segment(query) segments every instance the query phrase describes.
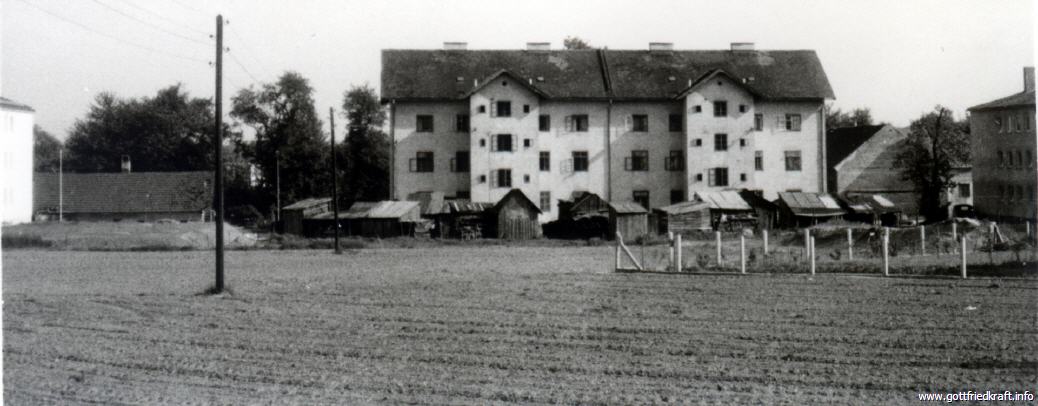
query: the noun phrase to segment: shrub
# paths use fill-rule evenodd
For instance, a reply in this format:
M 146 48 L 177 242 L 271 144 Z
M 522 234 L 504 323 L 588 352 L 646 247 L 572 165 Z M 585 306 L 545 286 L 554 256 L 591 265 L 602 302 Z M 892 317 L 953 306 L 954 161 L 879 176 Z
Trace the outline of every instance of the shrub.
M 4 249 L 27 248 L 49 248 L 53 246 L 53 241 L 44 240 L 40 235 L 10 234 L 2 234 L 0 237 L 0 244 Z

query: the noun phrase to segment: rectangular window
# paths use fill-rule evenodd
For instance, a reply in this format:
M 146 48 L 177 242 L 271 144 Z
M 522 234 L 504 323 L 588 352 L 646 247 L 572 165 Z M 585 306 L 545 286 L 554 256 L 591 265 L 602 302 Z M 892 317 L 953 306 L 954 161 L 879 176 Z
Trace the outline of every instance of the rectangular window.
M 647 210 L 650 208 L 649 201 L 650 201 L 649 196 L 649 191 L 645 190 L 636 190 L 632 192 L 632 197 L 633 201 L 637 203 Z
M 631 131 L 636 132 L 648 132 L 649 128 L 648 120 L 648 116 L 644 114 L 633 114 L 631 120 L 632 118 L 632 126 Z
M 719 167 L 717 168 L 711 168 L 708 172 L 709 177 L 708 182 L 709 186 L 728 186 L 728 168 L 724 167 Z
M 994 123 L 999 133 L 1002 133 L 1004 129 L 1003 124 L 1003 120 L 1001 116 L 997 116 L 995 117 L 994 118 Z
M 668 121 L 668 127 L 670 132 L 681 132 L 683 129 L 683 114 L 670 114 Z
M 566 117 L 566 127 L 567 131 L 572 132 L 587 132 L 589 125 L 588 119 L 588 115 L 584 114 L 580 115 L 573 115 Z
M 699 147 L 702 146 L 702 139 L 698 138 L 697 138 L 693 140 L 693 146 Z
M 1006 163 L 1003 151 L 999 150 L 998 152 L 997 150 L 997 155 L 999 163 L 999 167 L 1005 167 Z
M 530 111 L 530 106 L 528 104 L 524 104 L 523 107 L 523 112 L 525 113 L 529 113 Z
M 783 125 L 786 131 L 801 131 L 801 114 L 786 114 L 784 118 L 785 118 Z
M 416 120 L 416 132 L 434 132 L 433 115 L 417 115 Z
M 550 132 L 550 115 L 539 115 L 538 119 L 539 131 L 542 132 Z
M 971 195 L 971 185 L 967 183 L 959 183 L 958 185 L 959 195 L 964 198 L 969 198 Z
M 551 195 L 550 191 L 541 191 L 540 194 L 540 203 L 539 207 L 542 212 L 549 212 L 551 209 Z
M 456 117 L 456 132 L 470 132 L 470 122 L 469 115 L 465 114 L 458 114 Z
M 698 105 L 694 106 L 694 112 L 699 113 L 703 112 L 702 111 L 702 107 L 701 105 Z
M 1023 116 L 1021 115 L 1020 117 L 1019 115 L 1015 121 L 1015 130 L 1019 132 L 1020 131 L 1022 130 L 1022 123 L 1021 123 Z
M 545 172 L 550 172 L 550 151 L 539 151 L 539 167 L 540 171 Z
M 630 171 L 648 171 L 648 150 L 634 150 L 630 157 L 625 158 L 625 170 Z
M 528 148 L 530 147 L 532 142 L 531 140 L 532 139 L 526 138 L 523 140 L 523 144 L 524 148 Z
M 416 151 L 416 157 L 411 159 L 409 163 L 409 168 L 411 172 L 434 172 L 434 165 L 433 152 L 429 151 Z
M 672 189 L 670 192 L 670 204 L 674 204 L 682 202 L 685 200 L 685 195 L 683 190 L 679 189 Z
M 574 172 L 584 172 L 588 171 L 589 164 L 587 151 L 572 151 L 573 169 Z
M 497 134 L 492 137 L 491 151 L 496 152 L 513 152 L 513 136 L 510 134 Z
M 478 113 L 486 113 L 486 106 L 484 105 L 479 105 L 477 109 Z
M 741 104 L 739 106 L 739 112 L 741 113 L 745 113 L 748 109 L 747 105 Z
M 714 113 L 714 117 L 723 117 L 727 116 L 727 101 L 713 101 Z
M 727 134 L 715 134 L 715 151 L 726 151 L 728 148 L 727 138 Z
M 512 185 L 512 177 L 510 169 L 499 169 L 494 171 L 491 177 L 492 187 L 501 188 L 510 188 Z
M 754 160 L 754 166 L 756 171 L 762 171 L 764 170 L 763 159 L 763 151 L 755 151 Z
M 785 151 L 785 163 L 786 171 L 801 171 L 801 151 Z
M 684 151 L 680 150 L 671 150 L 667 159 L 665 163 L 665 169 L 669 171 L 681 171 L 685 169 L 684 161 Z
M 754 130 L 757 131 L 763 131 L 764 129 L 764 115 L 762 114 L 755 114 L 754 117 Z
M 747 179 L 747 175 L 745 173 L 741 173 L 740 176 L 740 180 L 741 182 L 745 182 Z
M 491 112 L 494 117 L 511 117 L 511 101 L 498 101 L 492 106 L 495 109 Z
M 702 173 L 697 173 L 695 177 L 695 181 L 699 182 L 703 180 L 703 176 Z
M 456 156 L 452 159 L 451 164 L 451 168 L 452 172 L 470 172 L 470 155 L 469 151 L 457 151 Z
M 524 183 L 528 184 L 530 181 L 530 176 L 529 174 L 525 174 L 524 173 L 523 178 Z
M 1034 164 L 1034 162 L 1032 154 L 1030 150 L 1024 152 L 1026 152 L 1026 167 L 1029 168 L 1033 168 Z

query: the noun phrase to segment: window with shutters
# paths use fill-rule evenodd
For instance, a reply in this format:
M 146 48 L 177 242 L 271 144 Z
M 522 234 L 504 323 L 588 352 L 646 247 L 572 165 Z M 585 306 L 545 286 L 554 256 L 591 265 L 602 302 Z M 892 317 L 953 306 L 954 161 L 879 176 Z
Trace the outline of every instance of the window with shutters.
M 542 132 L 550 132 L 550 115 L 539 115 L 538 119 L 539 131 Z
M 640 205 L 644 208 L 648 210 L 650 207 L 649 203 L 650 199 L 649 191 L 645 190 L 634 190 L 632 193 L 632 200 Z
M 491 181 L 491 187 L 496 188 L 510 188 L 512 185 L 512 175 L 510 169 L 499 169 L 492 171 L 490 179 Z
M 678 189 L 672 189 L 670 192 L 670 203 L 673 204 L 679 203 L 685 201 L 685 195 L 684 190 Z
M 429 151 L 416 151 L 416 157 L 410 160 L 409 165 L 410 172 L 434 172 L 434 167 L 433 152 Z
M 434 132 L 433 119 L 433 115 L 416 115 L 416 132 Z
M 683 129 L 683 114 L 670 114 L 668 121 L 668 127 L 670 132 L 681 132 Z
M 631 131 L 636 132 L 648 132 L 649 130 L 648 116 L 644 114 L 635 114 L 631 116 Z
M 716 168 L 711 168 L 708 172 L 708 186 L 729 186 L 728 177 L 728 167 L 718 167 Z
M 550 158 L 550 151 L 540 151 L 539 156 L 539 167 L 540 171 L 545 172 L 550 172 L 551 163 Z
M 588 171 L 589 164 L 587 151 L 573 151 L 572 154 L 572 170 L 575 172 L 584 172 Z
M 713 101 L 714 115 L 716 117 L 723 117 L 727 116 L 727 101 L 720 100 L 720 101 Z
M 762 171 L 764 170 L 763 159 L 763 151 L 757 150 L 759 151 L 755 151 L 754 160 L 754 166 L 756 171 Z
M 495 134 L 491 139 L 491 152 L 513 152 L 513 144 L 514 136 L 510 134 Z
M 665 162 L 665 169 L 669 171 L 681 171 L 685 169 L 684 151 L 680 150 L 671 150 Z
M 631 156 L 625 158 L 625 170 L 630 171 L 648 171 L 649 166 L 648 163 L 648 150 L 635 150 L 631 152 Z
M 469 151 L 457 151 L 455 157 L 451 161 L 451 171 L 460 173 L 463 172 L 470 172 L 470 155 Z
M 715 147 L 715 151 L 725 151 L 728 149 L 727 134 L 715 134 L 714 141 Z
M 470 124 L 469 115 L 465 114 L 458 114 L 456 117 L 456 132 L 469 132 Z
M 786 171 L 801 171 L 801 151 L 798 150 L 794 151 L 785 151 L 785 165 Z
M 779 128 L 783 128 L 787 131 L 801 131 L 801 114 L 787 114 L 781 117 L 778 117 L 779 123 Z
M 497 101 L 491 105 L 491 117 L 511 117 L 511 101 Z
M 550 191 L 541 191 L 540 194 L 540 203 L 539 207 L 542 212 L 549 212 L 551 209 L 551 195 Z
M 763 131 L 764 129 L 764 115 L 762 114 L 755 114 L 754 117 L 754 130 L 757 131 Z
M 566 117 L 566 128 L 568 132 L 587 132 L 589 126 L 588 119 L 588 115 L 584 114 L 579 115 L 573 115 Z

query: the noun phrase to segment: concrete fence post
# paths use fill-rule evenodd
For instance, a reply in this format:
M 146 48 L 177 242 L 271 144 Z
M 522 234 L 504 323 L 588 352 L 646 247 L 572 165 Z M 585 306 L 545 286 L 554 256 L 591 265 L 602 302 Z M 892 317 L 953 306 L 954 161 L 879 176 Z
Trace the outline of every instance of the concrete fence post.
M 670 242 L 669 253 L 668 258 L 671 271 L 672 270 L 676 269 L 674 259 L 675 251 L 674 240 L 674 236 L 673 232 L 668 232 L 667 237 L 668 235 L 668 242 Z
M 805 256 L 805 260 L 807 260 L 806 256 L 810 255 L 810 229 L 805 227 L 804 232 L 804 240 Z
M 763 255 L 767 256 L 769 252 L 768 241 L 768 230 L 764 229 L 766 230 L 762 230 L 763 238 Z
M 745 241 L 745 234 L 740 234 L 740 269 L 742 274 L 746 274 L 746 264 Z
M 925 246 L 925 239 L 926 231 L 925 226 L 920 226 L 920 244 L 921 255 L 924 256 L 926 255 Z
M 815 237 L 811 236 L 809 242 L 810 269 L 811 275 L 814 276 L 816 272 L 815 245 Z
M 967 266 L 966 243 L 966 236 L 963 236 L 961 240 L 960 256 L 961 260 L 961 275 L 963 279 L 967 279 Z
M 883 266 L 883 270 L 884 276 L 889 276 L 889 228 L 884 228 L 884 233 L 882 241 Z
M 957 231 L 957 223 L 953 220 L 951 225 L 952 227 L 952 234 L 953 240 L 958 240 Z
M 995 235 L 996 223 L 992 221 L 989 225 L 989 249 L 988 253 L 989 259 L 989 263 L 994 264 L 993 253 L 994 255 L 995 240 L 996 236 Z
M 618 233 L 618 238 L 616 239 L 615 256 L 615 271 L 619 271 L 621 268 L 621 248 L 622 240 L 620 239 Z
M 719 268 L 722 264 L 722 238 L 721 231 L 715 231 L 716 243 L 716 247 L 717 265 Z
M 848 228 L 847 231 L 848 256 L 848 260 L 853 260 L 853 242 L 852 229 Z
M 682 251 L 682 238 L 681 234 L 677 234 L 674 241 L 676 253 L 675 258 L 676 263 L 677 267 L 676 268 L 679 273 L 683 270 Z

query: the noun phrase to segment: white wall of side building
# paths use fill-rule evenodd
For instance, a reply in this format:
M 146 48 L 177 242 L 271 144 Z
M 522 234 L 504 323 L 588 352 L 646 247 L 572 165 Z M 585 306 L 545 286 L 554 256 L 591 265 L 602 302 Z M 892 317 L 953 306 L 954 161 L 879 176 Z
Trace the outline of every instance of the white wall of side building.
M 679 151 L 684 154 L 684 131 L 669 131 L 669 118 L 671 114 L 682 115 L 682 103 L 676 99 L 674 102 L 617 102 L 612 105 L 610 130 L 611 148 L 611 196 L 601 195 L 606 199 L 620 201 L 633 201 L 634 191 L 648 191 L 650 207 L 662 207 L 672 204 L 669 193 L 673 190 L 681 190 L 686 201 L 688 197 L 684 170 L 670 171 L 666 170 L 665 161 L 672 151 Z M 648 171 L 628 170 L 627 164 L 636 150 L 648 151 Z M 634 131 L 633 122 L 635 115 L 647 115 L 648 123 L 648 131 Z
M 14 224 L 32 221 L 33 178 L 34 156 L 33 149 L 34 145 L 33 140 L 34 112 L 25 110 L 0 108 L 0 166 L 2 173 L 0 181 L 0 221 L 4 224 Z
M 469 151 L 469 132 L 457 132 L 455 119 L 458 114 L 468 114 L 468 104 L 463 101 L 454 102 L 404 103 L 394 105 L 392 121 L 394 142 L 393 169 L 394 198 L 402 200 L 407 198 L 411 193 L 427 191 L 439 191 L 450 197 L 455 196 L 457 191 L 469 191 L 469 172 L 451 172 L 450 167 L 451 158 L 455 158 L 457 151 Z M 433 172 L 411 172 L 411 160 L 416 158 L 418 151 L 433 151 L 434 165 Z M 417 115 L 433 115 L 433 132 L 416 132 Z

